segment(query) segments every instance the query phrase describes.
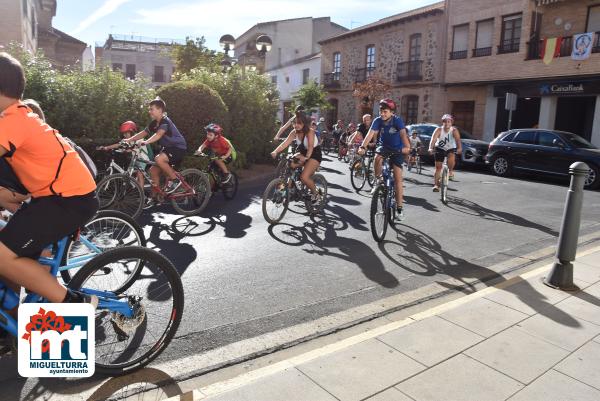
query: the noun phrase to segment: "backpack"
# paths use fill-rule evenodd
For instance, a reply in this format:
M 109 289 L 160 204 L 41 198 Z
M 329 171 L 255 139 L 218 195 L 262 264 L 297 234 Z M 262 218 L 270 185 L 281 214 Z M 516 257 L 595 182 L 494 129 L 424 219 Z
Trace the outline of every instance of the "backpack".
M 86 167 L 92 176 L 94 180 L 97 178 L 97 168 L 95 164 L 89 155 L 79 146 L 75 142 L 70 139 L 66 137 L 62 137 L 78 154 L 83 163 Z M 67 155 L 67 153 L 64 147 L 60 141 L 58 137 L 58 131 L 54 131 L 55 136 L 63 151 L 63 156 L 60 161 L 57 170 L 54 180 L 50 185 L 50 189 L 53 194 L 60 197 L 60 194 L 56 193 L 53 188 L 53 184 L 55 183 L 59 176 L 63 161 Z
M 232 145 L 231 141 L 223 136 L 223 137 L 227 142 L 231 148 L 232 151 L 231 154 L 232 161 L 235 161 L 237 157 L 237 153 L 234 146 Z

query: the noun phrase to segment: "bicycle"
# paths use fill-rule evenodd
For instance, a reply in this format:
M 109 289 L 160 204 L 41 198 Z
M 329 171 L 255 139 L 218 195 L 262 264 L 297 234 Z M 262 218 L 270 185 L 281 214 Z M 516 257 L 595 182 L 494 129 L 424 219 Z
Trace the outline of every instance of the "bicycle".
M 364 156 L 358 156 L 355 160 L 350 169 L 351 171 L 350 177 L 353 188 L 358 192 L 363 189 L 363 188 L 367 182 L 371 188 L 375 182 L 375 177 L 372 164 L 373 164 L 373 157 L 374 153 L 372 149 L 369 149 Z
M 411 171 L 414 166 L 415 169 L 418 174 L 422 174 L 422 163 L 421 158 L 419 152 L 419 148 L 417 148 L 414 156 L 411 157 L 415 158 L 413 162 L 407 162 L 407 171 Z
M 160 355 L 173 338 L 181 321 L 184 304 L 183 287 L 178 272 L 169 260 L 157 252 L 143 247 L 123 247 L 109 250 L 98 255 L 89 261 L 79 270 L 68 284 L 68 288 L 99 297 L 99 303 L 95 312 L 96 348 L 96 372 L 113 376 L 129 373 L 144 367 Z M 106 290 L 106 286 L 98 282 L 107 276 L 105 270 L 115 264 L 132 264 L 144 267 L 145 274 L 139 274 L 135 282 L 122 292 Z M 0 313 L 0 329 L 6 330 L 14 339 L 18 335 L 17 322 L 7 311 L 12 309 L 20 303 L 19 295 L 0 281 L 0 290 L 4 292 Z M 52 275 L 57 276 L 69 237 L 65 237 L 54 246 L 53 257 L 41 257 L 38 262 L 49 267 Z M 48 302 L 44 298 L 30 291 L 22 302 L 27 303 Z M 157 334 L 151 331 L 158 326 Z M 135 288 L 135 283 L 139 287 L 148 284 L 142 288 Z
M 143 231 L 139 224 L 129 216 L 121 212 L 109 210 L 99 212 L 74 235 L 68 237 L 65 246 L 65 250 L 58 270 L 64 283 L 68 283 L 80 268 L 93 258 L 106 250 L 126 246 L 137 246 L 146 247 L 147 241 Z M 128 269 L 124 271 L 106 270 L 105 274 L 114 273 L 112 282 L 116 287 L 114 291 L 119 292 L 125 289 L 138 277 L 142 266 L 136 266 L 133 270 Z M 0 229 L 6 225 L 6 221 L 0 220 Z M 49 246 L 48 253 L 53 248 Z
M 448 205 L 448 200 L 447 195 L 449 179 L 449 168 L 447 162 L 447 156 L 446 156 L 443 163 L 442 168 L 440 182 L 440 194 L 441 200 L 444 205 Z
M 333 143 L 333 140 L 330 136 L 327 131 L 324 131 L 322 135 L 323 139 L 321 144 L 321 148 L 322 148 L 324 154 L 327 155 L 332 151 L 333 146 L 332 141 Z
M 312 178 L 316 185 L 320 200 L 317 205 L 313 205 L 311 198 L 311 191 L 300 180 L 300 176 L 302 172 L 302 167 L 293 168 L 291 165 L 294 161 L 293 155 L 286 156 L 286 169 L 283 175 L 271 181 L 267 186 L 263 194 L 262 201 L 262 210 L 265 220 L 270 224 L 276 224 L 282 220 L 289 207 L 289 201 L 304 201 L 307 211 L 312 215 L 321 212 L 325 207 L 327 200 L 327 182 L 324 176 L 317 173 L 313 174 Z
M 280 177 L 284 174 L 287 167 L 287 161 L 286 156 L 283 152 L 278 154 L 277 158 L 278 162 L 276 169 L 275 177 Z M 287 156 L 291 155 L 293 156 L 296 152 L 298 146 L 295 140 L 290 145 L 287 150 Z M 279 142 L 284 142 L 286 139 L 278 139 Z M 271 143 L 273 142 L 275 141 L 271 141 Z
M 151 178 L 145 168 L 138 167 L 138 162 L 147 166 L 157 166 L 156 162 L 139 159 L 139 152 L 134 152 L 129 166 L 125 174 L 115 174 L 107 176 L 96 186 L 101 209 L 109 209 L 122 211 L 135 218 L 139 216 L 145 205 L 146 193 L 133 176 L 138 170 L 143 174 L 145 182 L 151 182 Z M 211 195 L 210 182 L 207 176 L 198 169 L 190 168 L 180 172 L 176 171 L 176 176 L 181 182 L 180 188 L 175 192 L 168 194 L 164 190 L 167 184 L 166 180 L 158 187 L 150 186 L 148 195 L 154 197 L 159 204 L 170 200 L 172 206 L 178 213 L 188 216 L 197 214 L 204 210 L 207 205 Z M 124 143 L 122 147 L 128 149 L 137 145 Z
M 232 171 L 230 171 L 231 177 L 229 182 L 223 184 L 220 168 L 213 162 L 220 158 L 217 156 L 213 156 L 202 153 L 203 154 L 196 154 L 197 157 L 206 157 L 210 159 L 208 165 L 204 172 L 209 178 L 211 186 L 211 192 L 212 194 L 221 189 L 226 200 L 230 200 L 234 198 L 238 189 L 238 176 Z
M 393 171 L 390 165 L 389 158 L 402 152 L 387 152 L 382 154 L 383 158 L 382 175 L 383 180 L 378 186 L 374 194 L 371 202 L 370 219 L 371 232 L 375 241 L 380 243 L 384 240 L 387 230 L 388 225 L 393 226 L 396 215 L 396 198 L 395 183 Z

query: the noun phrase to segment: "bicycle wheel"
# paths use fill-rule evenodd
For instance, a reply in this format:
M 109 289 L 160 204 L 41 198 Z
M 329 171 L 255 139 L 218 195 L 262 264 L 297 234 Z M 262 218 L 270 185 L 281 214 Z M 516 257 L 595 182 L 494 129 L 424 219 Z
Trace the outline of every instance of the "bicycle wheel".
M 287 159 L 284 157 L 282 157 L 279 161 L 277 167 L 276 166 L 275 176 L 278 177 L 282 177 L 285 172 L 287 165 Z
M 330 144 L 329 140 L 325 140 L 323 144 L 322 145 L 323 151 L 325 155 L 328 155 L 330 152 Z
M 121 375 L 140 369 L 156 358 L 168 345 L 178 329 L 184 309 L 184 292 L 180 276 L 174 266 L 167 258 L 155 251 L 140 247 L 124 247 L 106 251 L 93 259 L 77 272 L 69 284 L 69 288 L 98 295 L 100 302 L 95 312 L 96 348 L 96 372 L 111 375 Z M 123 295 L 114 295 L 106 290 L 111 287 L 112 278 L 106 274 L 107 270 L 114 270 L 113 266 L 125 264 L 144 266 L 138 278 Z M 132 317 L 127 317 L 116 310 L 115 305 L 127 304 L 133 313 Z
M 351 183 L 354 189 L 358 192 L 364 187 L 367 177 L 366 169 L 364 165 L 364 160 L 358 159 L 353 163 L 351 170 L 350 179 L 351 177 Z
M 448 202 L 447 198 L 448 180 L 448 168 L 445 164 L 442 168 L 440 194 L 442 203 L 447 204 Z
M 316 188 L 319 195 L 319 202 L 315 205 L 313 205 L 311 198 L 305 198 L 305 206 L 308 212 L 312 214 L 318 213 L 324 209 L 327 201 L 327 197 L 328 185 L 326 180 L 324 176 L 320 174 L 315 174 L 311 177 L 315 184 Z M 307 189 L 307 193 L 311 192 Z
M 367 164 L 367 171 L 366 173 L 367 177 L 367 181 L 370 187 L 372 188 L 375 184 L 376 178 L 375 179 L 375 174 L 373 168 L 373 158 L 369 156 L 369 160 Z
M 124 174 L 115 174 L 105 177 L 97 186 L 97 193 L 100 205 L 100 210 L 105 210 L 107 209 L 120 211 L 130 216 L 135 219 L 141 214 L 144 203 L 145 196 L 143 190 L 135 179 L 128 175 Z
M 176 192 L 170 196 L 171 203 L 174 209 L 179 213 L 186 216 L 196 215 L 205 209 L 210 199 L 212 193 L 211 188 L 210 181 L 206 174 L 197 169 L 187 169 L 179 173 L 185 182 L 182 186 L 180 191 Z
M 387 230 L 390 211 L 386 204 L 386 190 L 383 184 L 380 184 L 374 194 L 371 202 L 370 219 L 371 232 L 373 237 L 376 242 L 380 242 L 384 240 Z
M 97 254 L 110 249 L 127 246 L 137 246 L 146 247 L 147 243 L 143 230 L 137 222 L 127 215 L 121 212 L 109 210 L 99 211 L 82 229 L 78 239 L 70 239 L 66 245 L 61 266 L 62 268 L 71 264 L 75 267 L 60 271 L 63 281 L 67 284 L 86 262 Z M 113 275 L 110 290 L 116 293 L 120 293 L 127 289 L 137 278 L 143 266 L 139 264 L 132 269 L 125 265 L 125 270 L 114 270 L 104 272 Z M 91 243 L 95 250 L 85 242 Z
M 287 185 L 287 181 L 282 178 L 276 178 L 268 184 L 263 194 L 262 201 L 262 210 L 265 220 L 270 224 L 276 224 L 282 220 L 289 206 L 289 189 Z
M 229 172 L 231 173 L 231 178 L 229 182 L 225 184 L 222 184 L 223 196 L 224 194 L 225 199 L 230 200 L 234 198 L 237 192 L 238 188 L 238 179 L 237 175 L 233 172 Z

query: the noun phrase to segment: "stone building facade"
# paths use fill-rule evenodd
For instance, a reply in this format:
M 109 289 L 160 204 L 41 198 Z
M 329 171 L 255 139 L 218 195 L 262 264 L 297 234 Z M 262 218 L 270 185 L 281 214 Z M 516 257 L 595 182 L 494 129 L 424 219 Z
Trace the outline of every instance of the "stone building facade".
M 388 96 L 395 100 L 399 107 L 398 112 L 407 123 L 434 121 L 443 110 L 444 94 L 442 86 L 444 73 L 443 68 L 444 36 L 446 32 L 444 14 L 444 1 L 432 5 L 383 19 L 322 41 L 322 82 L 329 94 L 329 98 L 332 108 L 327 117 L 327 123 L 331 126 L 338 118 L 346 122 L 358 122 L 363 114 L 373 112 L 373 102 L 367 99 L 353 96 L 355 85 L 374 79 L 384 82 L 390 89 L 379 97 Z
M 512 114 L 512 128 L 540 127 L 574 132 L 600 146 L 600 0 L 507 0 L 500 3 L 493 0 L 447 0 L 448 40 L 445 81 L 449 109 L 463 120 L 471 120 L 474 134 L 489 140 L 508 127 L 508 113 L 505 109 L 506 92 L 518 95 L 517 110 Z M 584 61 L 574 61 L 571 56 L 573 34 L 596 32 L 591 57 Z M 540 53 L 544 38 L 563 38 L 559 55 L 548 66 L 541 60 Z M 477 38 L 486 37 L 485 44 Z

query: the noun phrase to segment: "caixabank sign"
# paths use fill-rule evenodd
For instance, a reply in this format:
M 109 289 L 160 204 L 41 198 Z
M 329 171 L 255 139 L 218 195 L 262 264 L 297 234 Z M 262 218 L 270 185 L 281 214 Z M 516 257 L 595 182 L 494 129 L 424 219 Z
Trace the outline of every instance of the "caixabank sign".
M 93 375 L 95 367 L 95 347 L 94 308 L 88 304 L 26 304 L 19 306 L 18 327 L 18 370 L 20 375 L 24 377 L 89 377 Z

